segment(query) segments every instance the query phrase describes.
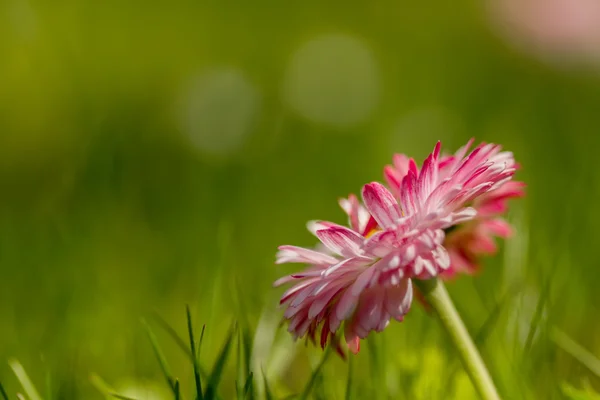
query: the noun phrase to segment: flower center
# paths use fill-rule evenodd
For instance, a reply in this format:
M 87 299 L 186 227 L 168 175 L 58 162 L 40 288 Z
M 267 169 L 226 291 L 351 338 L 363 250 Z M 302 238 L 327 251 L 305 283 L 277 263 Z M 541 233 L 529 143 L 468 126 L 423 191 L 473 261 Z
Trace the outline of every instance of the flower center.
M 370 238 L 372 236 L 378 232 L 379 232 L 382 230 L 378 227 L 374 227 L 376 228 L 373 228 L 368 232 L 364 235 L 366 239 Z

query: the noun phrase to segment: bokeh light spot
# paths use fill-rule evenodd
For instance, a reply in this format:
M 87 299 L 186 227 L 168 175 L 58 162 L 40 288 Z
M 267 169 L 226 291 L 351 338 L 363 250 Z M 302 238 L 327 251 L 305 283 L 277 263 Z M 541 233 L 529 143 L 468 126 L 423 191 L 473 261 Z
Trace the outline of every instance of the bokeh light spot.
M 364 42 L 350 36 L 339 34 L 331 34 L 312 39 L 299 48 L 293 55 L 285 75 L 284 88 L 284 99 L 294 111 L 315 122 L 337 127 L 348 127 L 364 121 L 372 112 L 378 103 L 380 92 L 380 79 L 378 66 L 372 53 Z
M 260 110 L 260 96 L 258 90 L 249 81 L 242 72 L 235 69 L 221 69 L 210 71 L 193 78 L 186 87 L 180 117 L 183 131 L 187 134 L 194 146 L 204 153 L 220 156 L 230 155 L 240 149 L 251 132 Z

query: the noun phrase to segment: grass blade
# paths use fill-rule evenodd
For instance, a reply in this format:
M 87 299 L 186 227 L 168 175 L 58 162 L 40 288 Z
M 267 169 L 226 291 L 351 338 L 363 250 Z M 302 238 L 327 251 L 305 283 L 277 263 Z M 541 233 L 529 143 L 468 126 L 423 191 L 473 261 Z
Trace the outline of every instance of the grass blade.
M 238 278 L 236 276 L 235 280 L 237 299 L 236 303 L 238 310 L 238 320 L 240 323 L 243 350 L 245 355 L 245 371 L 249 372 L 250 370 L 251 357 L 252 345 L 252 336 L 249 323 L 247 318 L 248 314 L 244 306 L 244 302 L 239 298 L 243 298 L 243 287 L 240 283 Z
M 169 387 L 175 395 L 175 381 L 172 376 L 171 370 L 165 357 L 158 343 L 158 341 L 154 333 L 148 323 L 142 318 L 142 322 L 146 330 L 148 336 L 161 369 Z
M 585 390 L 577 389 L 565 382 L 561 386 L 561 390 L 564 396 L 571 400 L 600 400 L 600 395 L 594 392 L 592 388 L 590 387 L 585 388 Z
M 178 334 L 157 312 L 152 314 L 152 317 L 157 324 L 168 334 L 181 349 L 184 353 L 189 354 L 189 348 L 187 343 Z
M 176 379 L 175 382 L 175 400 L 180 400 L 180 383 L 178 379 Z
M 3 400 L 9 400 L 8 396 L 1 382 L 0 383 L 0 395 L 1 395 Z
M 551 285 L 553 273 L 548 277 L 545 283 L 542 288 L 530 326 L 524 347 L 523 354 L 524 358 L 528 355 L 533 343 L 537 329 L 543 316 L 543 312 L 550 294 Z
M 90 382 L 98 391 L 106 396 L 109 396 L 117 399 L 124 400 L 136 400 L 136 399 L 118 394 L 116 393 L 114 389 L 107 384 L 102 378 L 95 374 L 90 375 Z
M 319 363 L 313 372 L 309 381 L 305 387 L 300 397 L 300 400 L 307 400 L 317 379 L 320 374 L 323 367 L 331 351 L 331 346 L 328 346 L 323 355 Z
M 116 399 L 123 400 L 139 400 L 134 398 L 122 395 L 115 393 L 109 393 L 109 397 L 110 396 Z
M 50 372 L 48 371 L 46 374 L 46 400 L 50 400 L 53 398 L 52 391 L 52 381 Z
M 186 305 L 186 310 L 188 331 L 192 361 L 194 374 L 194 378 L 196 390 L 196 399 L 203 400 L 202 383 L 201 383 L 199 363 L 198 361 L 194 336 L 192 319 L 190 310 L 189 305 Z
M 566 334 L 555 327 L 550 331 L 550 338 L 561 348 L 577 360 L 589 370 L 597 376 L 600 377 L 600 360 L 587 350 L 572 339 Z
M 244 391 L 244 387 L 243 389 L 242 383 L 244 379 L 243 357 L 242 342 L 242 336 L 241 329 L 238 329 L 237 352 L 237 371 L 236 388 L 237 400 L 243 400 L 245 396 Z
M 182 351 L 189 357 L 192 362 L 194 362 L 194 358 L 190 349 L 188 345 L 168 323 L 158 314 L 154 313 L 152 316 L 155 321 L 175 342 Z M 202 339 L 204 335 L 205 325 L 203 326 L 200 339 L 198 345 L 196 353 L 196 358 L 198 361 L 200 352 L 200 347 L 202 343 Z M 206 379 L 208 378 L 208 374 L 204 369 L 198 362 L 198 367 L 199 373 L 202 378 Z M 202 399 L 201 397 L 198 399 Z
M 274 397 L 271 392 L 270 389 L 267 379 L 266 375 L 261 365 L 261 370 L 263 378 L 264 384 L 265 400 L 274 400 Z
M 386 387 L 385 382 L 386 371 L 385 370 L 385 360 L 383 359 L 383 355 L 381 351 L 382 347 L 378 341 L 383 337 L 379 335 L 371 335 L 367 341 L 367 345 L 370 359 L 369 366 L 371 376 L 371 380 L 374 390 L 373 397 L 378 400 L 384 398 L 384 390 L 380 389 Z
M 350 356 L 348 359 L 348 376 L 347 380 L 345 396 L 345 400 L 351 400 L 353 396 L 352 387 L 353 389 L 353 361 L 354 357 Z
M 217 395 L 217 390 L 225 365 L 228 358 L 234 334 L 236 330 L 235 326 L 231 328 L 219 355 L 211 372 L 207 388 L 205 393 L 204 400 L 214 400 Z
M 197 350 L 196 358 L 199 360 L 200 354 L 201 349 L 204 337 L 204 336 L 206 325 L 203 325 L 198 343 Z
M 244 393 L 244 399 L 252 399 L 253 397 L 253 374 L 254 373 L 250 372 L 247 379 L 243 389 Z
M 476 345 L 481 346 L 484 344 L 491 333 L 496 327 L 496 323 L 498 322 L 499 318 L 511 299 L 519 292 L 515 289 L 508 291 L 494 306 L 480 328 L 476 333 L 473 338 Z
M 30 379 L 22 365 L 15 359 L 9 360 L 9 364 L 14 373 L 21 384 L 26 394 L 30 400 L 42 400 L 41 396 Z
M 242 327 L 242 343 L 244 354 L 244 367 L 245 371 L 249 374 L 251 369 L 251 362 L 252 340 L 252 335 L 247 324 Z

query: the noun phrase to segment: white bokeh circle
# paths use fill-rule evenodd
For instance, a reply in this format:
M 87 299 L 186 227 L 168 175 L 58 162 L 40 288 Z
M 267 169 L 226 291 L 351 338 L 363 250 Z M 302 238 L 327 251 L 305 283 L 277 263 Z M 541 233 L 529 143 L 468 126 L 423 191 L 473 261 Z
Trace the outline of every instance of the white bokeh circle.
M 260 110 L 260 96 L 258 91 L 240 70 L 230 68 L 208 71 L 191 79 L 185 87 L 179 114 L 181 128 L 189 138 L 192 144 L 202 152 L 220 156 L 229 155 L 239 150 L 243 145 L 251 132 Z
M 297 113 L 314 122 L 342 128 L 358 124 L 369 117 L 378 103 L 380 95 L 380 73 L 375 58 L 366 43 L 356 37 L 340 34 L 331 34 L 317 37 L 303 44 L 293 55 L 285 74 L 283 89 L 284 101 Z

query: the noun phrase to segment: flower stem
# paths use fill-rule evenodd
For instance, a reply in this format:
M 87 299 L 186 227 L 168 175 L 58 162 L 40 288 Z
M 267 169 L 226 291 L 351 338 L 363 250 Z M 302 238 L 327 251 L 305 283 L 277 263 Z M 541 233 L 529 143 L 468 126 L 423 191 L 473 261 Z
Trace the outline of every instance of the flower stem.
M 500 398 L 480 355 L 445 288 L 444 284 L 436 278 L 426 280 L 414 280 L 415 284 L 438 315 L 445 329 L 451 338 L 454 345 L 458 351 L 464 367 L 481 398 L 485 400 L 499 400 Z

